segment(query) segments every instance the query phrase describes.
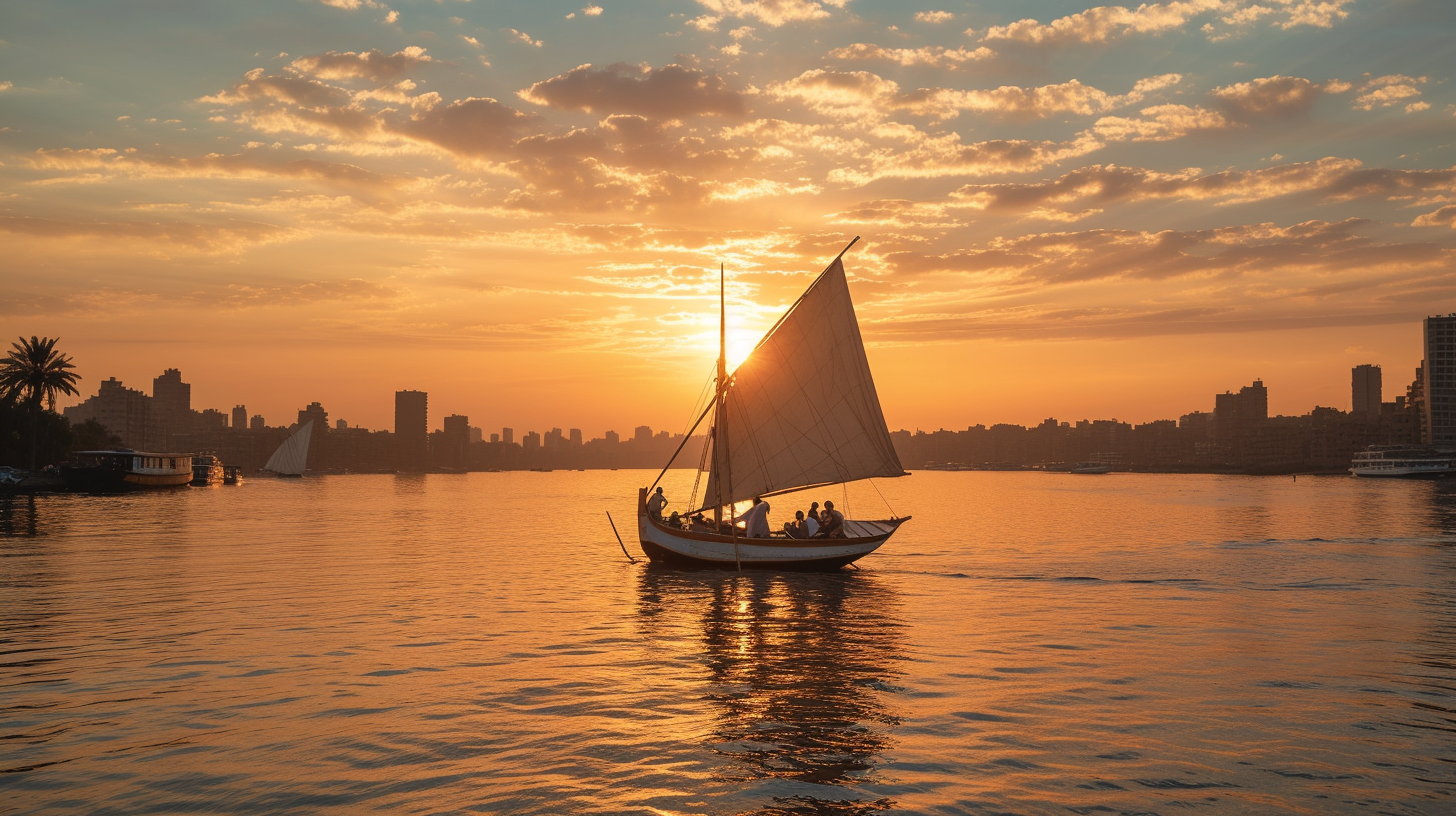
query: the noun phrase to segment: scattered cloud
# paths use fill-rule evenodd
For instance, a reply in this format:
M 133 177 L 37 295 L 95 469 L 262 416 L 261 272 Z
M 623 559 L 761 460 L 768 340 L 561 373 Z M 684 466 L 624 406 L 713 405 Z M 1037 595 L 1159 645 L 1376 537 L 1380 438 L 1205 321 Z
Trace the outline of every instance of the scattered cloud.
M 528 34 L 522 31 L 512 28 L 504 30 L 515 40 L 530 46 L 540 48 L 545 44 L 542 40 L 533 38 Z
M 708 31 L 715 30 L 719 21 L 728 17 L 748 19 L 755 19 L 771 27 L 778 27 L 789 23 L 817 20 L 829 17 L 831 8 L 842 9 L 850 0 L 696 0 L 709 13 L 689 23 L 702 30 Z
M 1456 229 L 1456 205 L 1446 205 L 1432 212 L 1420 215 L 1412 222 L 1413 226 L 1443 226 Z
M 921 11 L 914 14 L 915 21 L 936 25 L 948 22 L 954 19 L 957 16 L 953 13 L 945 11 Z
M 1368 80 L 1360 86 L 1354 104 L 1355 109 L 1370 111 L 1377 107 L 1389 107 L 1403 104 L 1407 112 L 1415 112 L 1428 109 L 1430 104 L 1416 100 L 1422 93 L 1418 86 L 1428 82 L 1428 77 L 1413 77 L 1402 75 L 1389 75 Z
M 982 36 L 985 41 L 1012 41 L 1036 45 L 1057 45 L 1073 43 L 1105 43 L 1133 35 L 1158 35 L 1182 29 L 1200 19 L 1215 17 L 1225 26 L 1239 31 L 1260 20 L 1268 19 L 1281 29 L 1287 30 L 1303 26 L 1328 28 L 1349 15 L 1345 8 L 1355 0 L 1266 0 L 1262 3 L 1248 0 L 1174 0 L 1170 2 L 1144 4 L 1134 8 L 1122 6 L 1099 6 L 1044 23 L 1029 18 L 1005 25 L 989 27 Z M 1200 28 L 1214 42 L 1231 36 L 1234 32 L 1208 21 Z
M 890 62 L 904 66 L 923 65 L 941 68 L 959 68 L 971 63 L 987 60 L 995 56 L 995 52 L 984 46 L 969 51 L 964 47 L 953 49 L 942 46 L 924 46 L 917 48 L 888 48 L 868 43 L 855 43 L 850 45 L 834 49 L 827 54 L 828 58 L 845 60 Z
M 518 94 L 521 98 L 534 104 L 566 110 L 611 113 L 629 113 L 668 118 L 702 115 L 737 117 L 745 115 L 747 110 L 742 94 L 732 89 L 718 76 L 677 64 L 670 64 L 654 70 L 651 66 L 617 63 L 598 68 L 588 64 L 579 66 L 564 74 L 536 83 Z
M 300 57 L 292 61 L 288 67 L 291 72 L 327 80 L 362 78 L 376 81 L 397 78 L 419 66 L 433 61 L 422 47 L 410 46 L 389 55 L 377 49 L 365 52 L 328 52 L 324 54 Z

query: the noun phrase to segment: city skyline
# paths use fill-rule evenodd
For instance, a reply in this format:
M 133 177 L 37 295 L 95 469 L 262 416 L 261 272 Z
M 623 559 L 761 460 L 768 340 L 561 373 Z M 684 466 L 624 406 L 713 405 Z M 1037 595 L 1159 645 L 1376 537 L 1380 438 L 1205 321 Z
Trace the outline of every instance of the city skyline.
M 265 415 L 289 412 L 295 394 L 356 409 L 359 423 L 383 427 L 394 387 L 422 389 L 455 406 L 520 405 L 501 425 L 558 411 L 587 427 L 674 426 L 710 371 L 716 340 L 718 263 L 727 267 L 730 356 L 740 355 L 852 235 L 865 236 L 845 262 L 886 415 L 902 427 L 951 426 L 962 414 L 1029 423 L 1040 413 L 1149 419 L 1172 414 L 1215 382 L 1278 382 L 1273 410 L 1345 403 L 1338 371 L 1371 361 L 1404 378 L 1419 360 L 1418 318 L 1456 308 L 1456 142 L 1449 37 L 1456 9 L 1434 0 L 1401 3 L 1207 0 L 1127 7 L 1035 3 L 887 6 L 844 0 L 728 3 L 712 0 L 488 7 L 480 3 L 266 1 L 245 6 L 123 10 L 68 3 L 8 4 L 0 13 L 0 171 L 7 288 L 0 310 L 16 332 L 61 337 L 89 380 L 151 378 L 150 359 L 213 375 L 195 397 L 227 408 L 245 393 Z

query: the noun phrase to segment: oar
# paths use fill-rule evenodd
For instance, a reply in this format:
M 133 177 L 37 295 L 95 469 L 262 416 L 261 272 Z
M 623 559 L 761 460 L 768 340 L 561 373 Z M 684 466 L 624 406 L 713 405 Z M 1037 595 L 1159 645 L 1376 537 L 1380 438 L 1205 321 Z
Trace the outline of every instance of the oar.
M 629 561 L 635 564 L 635 560 L 626 549 L 609 511 L 607 511 L 606 514 L 612 527 L 614 533 L 624 554 L 629 558 Z

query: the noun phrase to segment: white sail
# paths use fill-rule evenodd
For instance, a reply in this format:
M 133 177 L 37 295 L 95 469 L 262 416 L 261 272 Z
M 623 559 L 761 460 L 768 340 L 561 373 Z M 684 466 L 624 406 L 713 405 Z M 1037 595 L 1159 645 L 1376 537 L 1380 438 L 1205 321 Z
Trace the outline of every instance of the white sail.
M 263 469 L 285 475 L 301 475 L 305 472 L 313 421 L 309 420 L 283 442 L 270 458 Z
M 727 448 L 726 459 L 715 449 L 705 496 L 711 506 L 808 486 L 905 475 L 889 435 L 871 375 L 841 261 L 837 259 L 732 375 L 721 413 L 717 418 L 720 448 Z

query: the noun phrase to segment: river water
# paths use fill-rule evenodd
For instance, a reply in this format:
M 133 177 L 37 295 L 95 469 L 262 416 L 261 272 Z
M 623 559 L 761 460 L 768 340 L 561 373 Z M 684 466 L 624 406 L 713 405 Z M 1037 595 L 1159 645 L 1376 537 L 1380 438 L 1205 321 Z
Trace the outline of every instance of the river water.
M 914 514 L 888 545 L 853 569 L 830 575 L 691 573 L 648 568 L 632 540 L 636 488 L 654 475 L 639 471 L 255 479 L 241 486 L 110 497 L 0 498 L 0 813 L 471 813 L 560 814 L 1345 813 L 1456 813 L 1456 484 L 1315 478 L 1110 474 L 932 473 L 818 494 L 862 517 Z M 606 522 L 611 509 L 640 563 L 627 563 Z M 691 476 L 675 472 L 666 479 L 668 497 L 686 501 Z M 775 497 L 773 520 L 810 497 Z

